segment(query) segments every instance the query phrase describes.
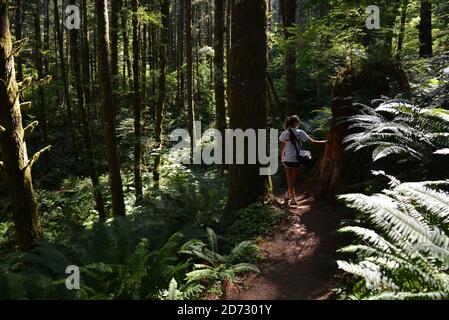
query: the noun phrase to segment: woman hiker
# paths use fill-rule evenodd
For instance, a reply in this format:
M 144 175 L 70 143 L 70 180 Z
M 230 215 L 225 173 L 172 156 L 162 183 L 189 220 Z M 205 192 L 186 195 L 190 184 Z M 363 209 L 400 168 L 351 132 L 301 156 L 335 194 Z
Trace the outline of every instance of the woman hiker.
M 279 139 L 282 142 L 281 157 L 282 162 L 285 168 L 288 185 L 288 189 L 286 197 L 286 201 L 290 201 L 289 205 L 296 205 L 295 184 L 296 177 L 298 176 L 299 168 L 308 163 L 311 159 L 311 155 L 309 151 L 303 149 L 303 143 L 308 142 L 315 144 L 324 144 L 328 141 L 318 141 L 311 138 L 309 136 L 305 131 L 299 129 L 300 123 L 300 118 L 296 115 L 291 115 L 285 120 L 284 127 L 285 131 L 283 131 Z

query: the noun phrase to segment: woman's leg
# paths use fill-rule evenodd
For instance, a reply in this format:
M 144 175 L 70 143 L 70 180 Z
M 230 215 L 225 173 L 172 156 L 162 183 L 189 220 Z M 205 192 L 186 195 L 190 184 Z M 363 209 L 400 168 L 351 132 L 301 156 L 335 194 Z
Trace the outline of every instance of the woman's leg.
M 292 177 L 293 179 L 292 173 L 292 169 L 287 167 L 285 167 L 286 174 L 288 187 L 288 198 L 291 199 L 292 199 L 293 195 L 293 188 Z
M 291 171 L 292 171 L 291 175 L 292 175 L 291 181 L 292 189 L 292 198 L 294 201 L 296 197 L 295 190 L 295 186 L 297 175 L 298 177 L 299 169 L 297 168 L 292 168 Z

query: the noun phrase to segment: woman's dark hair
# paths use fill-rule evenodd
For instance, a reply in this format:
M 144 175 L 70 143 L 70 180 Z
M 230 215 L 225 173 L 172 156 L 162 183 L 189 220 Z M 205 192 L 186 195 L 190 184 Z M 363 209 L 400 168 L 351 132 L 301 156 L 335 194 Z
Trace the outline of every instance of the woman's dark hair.
M 295 115 L 293 115 L 288 117 L 287 117 L 284 123 L 284 129 L 287 130 L 289 128 L 295 127 L 300 124 L 300 120 L 299 116 Z

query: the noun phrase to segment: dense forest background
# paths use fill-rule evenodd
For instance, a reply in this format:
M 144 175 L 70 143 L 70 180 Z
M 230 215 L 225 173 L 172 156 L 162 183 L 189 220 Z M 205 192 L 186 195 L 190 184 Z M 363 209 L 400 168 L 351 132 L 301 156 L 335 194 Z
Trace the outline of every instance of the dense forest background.
M 329 140 L 325 147 L 312 147 L 315 161 L 301 172 L 300 188 L 318 202 L 326 202 L 348 218 L 339 222 L 346 246 L 329 259 L 340 278 L 333 298 L 366 299 L 449 298 L 449 164 L 449 3 L 445 0 L 377 0 L 380 28 L 367 28 L 367 22 L 374 22 L 369 1 L 309 0 L 79 0 L 0 0 L 0 273 L 0 297 L 8 299 L 176 299 L 225 298 L 226 288 L 243 274 L 257 272 L 260 259 L 259 242 L 274 233 L 289 211 L 276 198 L 285 192 L 285 178 L 281 169 L 273 177 L 259 176 L 259 165 L 180 165 L 168 136 L 176 128 L 187 128 L 192 135 L 197 120 L 205 129 L 280 129 L 286 115 L 299 114 L 302 128 L 314 137 Z M 80 290 L 66 290 L 66 267 L 72 265 L 79 266 L 82 276 Z M 214 142 L 203 141 L 202 149 Z

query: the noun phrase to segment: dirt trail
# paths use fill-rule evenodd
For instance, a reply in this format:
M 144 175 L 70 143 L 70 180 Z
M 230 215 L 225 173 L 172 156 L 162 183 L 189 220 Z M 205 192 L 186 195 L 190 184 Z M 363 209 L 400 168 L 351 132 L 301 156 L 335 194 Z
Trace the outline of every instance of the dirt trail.
M 261 245 L 263 259 L 260 265 L 261 272 L 256 275 L 252 275 L 239 279 L 238 283 L 229 287 L 226 293 L 227 300 L 284 300 L 327 299 L 331 297 L 331 290 L 337 282 L 336 276 L 337 272 L 334 260 L 335 250 L 342 245 L 335 231 L 342 216 L 330 205 L 321 201 L 315 201 L 310 197 L 303 196 L 298 199 L 298 205 L 287 210 L 288 215 L 273 237 L 264 241 Z M 278 199 L 279 202 L 284 200 Z

